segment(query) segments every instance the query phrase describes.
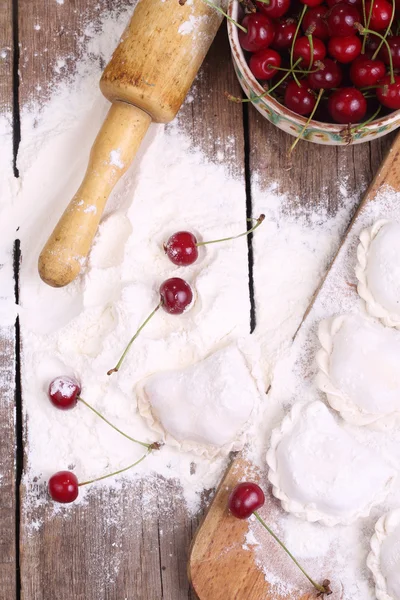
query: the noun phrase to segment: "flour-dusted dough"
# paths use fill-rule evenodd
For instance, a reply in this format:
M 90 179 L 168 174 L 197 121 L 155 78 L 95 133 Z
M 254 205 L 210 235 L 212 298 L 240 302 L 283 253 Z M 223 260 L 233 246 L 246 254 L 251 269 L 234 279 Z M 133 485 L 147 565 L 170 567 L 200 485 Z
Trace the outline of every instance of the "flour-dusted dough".
M 368 566 L 372 572 L 374 577 L 376 588 L 376 598 L 379 600 L 400 600 L 400 510 L 396 510 L 381 517 L 377 523 L 375 529 L 375 533 L 371 541 L 371 551 L 368 557 L 367 562 Z
M 327 526 L 350 523 L 361 517 L 367 516 L 373 506 L 383 501 L 388 493 L 395 476 L 395 470 L 374 452 L 354 440 L 351 435 L 341 428 L 324 403 L 319 400 L 305 405 L 298 402 L 283 420 L 280 426 L 272 432 L 270 449 L 267 454 L 267 463 L 269 467 L 268 477 L 273 486 L 273 493 L 281 502 L 284 509 L 300 518 L 313 522 L 319 521 Z
M 321 321 L 319 328 L 319 339 L 322 347 L 316 357 L 319 370 L 316 381 L 318 387 L 326 394 L 330 405 L 347 421 L 361 426 L 370 425 L 380 428 L 396 427 L 400 421 L 400 332 L 394 329 L 386 328 L 367 319 L 352 315 L 344 315 Z
M 184 369 L 157 373 L 149 377 L 142 385 L 137 387 L 139 412 L 147 421 L 151 428 L 161 434 L 166 442 L 179 448 L 212 458 L 218 454 L 226 454 L 233 450 L 241 450 L 245 442 L 245 432 L 254 408 L 260 397 L 258 389 L 242 354 L 235 345 L 231 345 L 216 352 L 200 362 Z
M 358 294 L 365 300 L 367 312 L 371 315 L 380 319 L 385 325 L 400 328 L 400 223 L 384 220 L 379 220 L 373 226 L 363 230 L 360 236 L 360 243 L 357 250 L 357 259 L 356 274 L 358 281 Z

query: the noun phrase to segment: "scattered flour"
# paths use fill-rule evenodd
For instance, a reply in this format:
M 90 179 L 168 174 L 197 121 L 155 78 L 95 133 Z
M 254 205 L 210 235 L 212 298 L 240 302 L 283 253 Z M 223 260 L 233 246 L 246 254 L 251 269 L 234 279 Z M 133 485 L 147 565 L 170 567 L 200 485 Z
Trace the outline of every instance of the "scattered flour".
M 84 274 L 66 289 L 54 290 L 42 283 L 37 274 L 37 257 L 46 239 L 82 179 L 92 142 L 109 106 L 97 89 L 102 64 L 108 60 L 129 17 L 129 10 L 108 16 L 100 29 L 88 23 L 82 41 L 87 56 L 76 65 L 74 76 L 55 86 L 45 106 L 33 104 L 22 108 L 22 140 L 18 161 L 20 180 L 13 179 L 11 162 L 12 148 L 10 118 L 0 117 L 1 155 L 4 159 L 0 182 L 0 324 L 13 324 L 16 312 L 10 255 L 14 238 L 20 237 L 22 253 L 20 308 L 23 348 L 23 397 L 28 426 L 28 450 L 25 486 L 41 493 L 31 493 L 31 505 L 47 503 L 43 484 L 56 469 L 73 468 L 80 478 L 93 477 L 125 466 L 140 456 L 140 449 L 108 428 L 82 405 L 67 414 L 55 410 L 47 400 L 46 389 L 51 379 L 61 374 L 76 376 L 83 382 L 82 396 L 122 429 L 142 440 L 156 439 L 136 411 L 135 382 L 161 369 L 175 369 L 191 365 L 231 342 L 249 338 L 248 256 L 246 238 L 204 249 L 197 263 L 187 270 L 174 267 L 163 254 L 162 243 L 177 229 L 190 229 L 202 240 L 237 234 L 245 226 L 245 191 L 243 181 L 232 177 L 221 162 L 212 163 L 175 124 L 152 127 L 136 161 L 110 199 Z M 289 404 L 295 378 L 287 351 L 313 293 L 317 288 L 345 230 L 357 199 L 350 198 L 343 180 L 337 187 L 344 204 L 334 217 L 322 211 L 291 214 L 286 201 L 273 186 L 264 190 L 254 179 L 254 217 L 263 212 L 267 218 L 254 237 L 254 281 L 257 325 L 247 358 L 262 369 L 265 390 L 273 378 L 280 383 L 265 403 L 264 416 L 251 432 L 254 441 L 251 457 L 257 462 L 264 451 L 270 429 L 281 418 L 283 404 Z M 339 573 L 353 600 L 370 600 L 370 587 L 363 568 L 365 541 L 358 530 L 337 528 L 331 541 L 317 525 L 308 525 L 305 531 L 302 523 L 284 515 L 275 505 L 272 517 L 279 531 L 311 565 L 330 563 L 330 572 Z M 225 459 L 208 460 L 165 447 L 125 476 L 132 479 L 155 472 L 180 483 L 190 513 L 197 512 L 203 489 L 215 486 L 225 467 Z M 146 327 L 119 374 L 107 378 L 106 371 L 113 366 L 126 342 L 157 301 L 160 282 L 174 275 L 184 276 L 196 290 L 197 302 L 182 318 L 159 313 Z M 274 575 L 276 550 L 253 522 L 245 544 L 261 549 L 259 563 L 279 593 L 302 589 L 303 582 L 293 568 L 284 566 L 282 579 Z M 122 479 L 110 479 L 100 484 L 119 488 Z M 333 553 L 340 543 L 348 550 Z M 118 154 L 109 157 L 118 168 Z M 310 543 L 301 545 L 302 536 L 307 535 Z M 63 72 L 64 64 L 59 61 L 55 68 Z M 37 530 L 41 523 L 34 521 L 31 530 Z

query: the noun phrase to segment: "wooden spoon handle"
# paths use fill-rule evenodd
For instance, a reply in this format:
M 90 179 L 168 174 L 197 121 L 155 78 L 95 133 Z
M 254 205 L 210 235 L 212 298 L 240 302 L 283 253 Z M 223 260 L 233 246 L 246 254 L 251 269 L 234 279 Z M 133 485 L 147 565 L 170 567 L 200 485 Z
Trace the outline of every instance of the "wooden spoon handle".
M 38 267 L 42 280 L 54 287 L 62 287 L 73 281 L 80 272 L 82 265 L 88 254 L 98 227 L 107 199 L 116 184 L 131 164 L 151 123 L 151 117 L 145 112 L 135 106 L 116 101 L 111 107 L 92 148 L 88 167 L 83 182 L 60 219 L 40 255 Z

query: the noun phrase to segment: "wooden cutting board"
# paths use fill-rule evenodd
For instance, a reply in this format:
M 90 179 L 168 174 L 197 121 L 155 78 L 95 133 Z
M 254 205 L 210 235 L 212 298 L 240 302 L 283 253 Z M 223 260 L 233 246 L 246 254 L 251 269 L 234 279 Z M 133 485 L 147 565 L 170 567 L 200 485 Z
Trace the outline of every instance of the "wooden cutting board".
M 235 519 L 230 514 L 227 508 L 229 494 L 239 481 L 248 480 L 257 481 L 257 474 L 253 466 L 239 456 L 230 465 L 219 487 L 207 513 L 192 542 L 188 568 L 189 579 L 200 600 L 307 600 L 316 597 L 316 592 L 311 588 L 307 593 L 292 593 L 288 595 L 271 588 L 262 571 L 257 567 L 253 550 L 251 546 L 243 548 L 248 527 L 248 522 Z M 383 186 L 388 186 L 400 192 L 400 134 L 398 134 L 383 163 L 360 205 L 342 241 L 345 242 L 362 210 L 377 194 Z M 316 292 L 304 317 L 303 324 L 325 282 L 324 280 Z M 268 519 L 268 513 L 262 515 Z M 330 267 L 336 260 L 337 254 Z

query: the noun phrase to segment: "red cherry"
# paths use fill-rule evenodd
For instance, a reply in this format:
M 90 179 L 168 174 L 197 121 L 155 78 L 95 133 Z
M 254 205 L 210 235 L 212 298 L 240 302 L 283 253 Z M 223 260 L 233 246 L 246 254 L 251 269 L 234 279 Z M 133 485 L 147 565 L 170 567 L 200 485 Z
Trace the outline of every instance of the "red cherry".
M 393 67 L 395 69 L 400 69 L 400 36 L 393 36 L 389 38 L 388 37 L 387 41 L 390 48 L 390 52 L 392 57 Z M 388 65 L 390 64 L 389 55 L 386 45 L 387 44 L 383 44 L 381 49 L 379 53 L 379 58 L 384 61 L 385 64 Z M 379 43 L 379 39 L 377 45 L 377 47 Z
M 269 0 L 269 3 L 256 1 L 256 5 L 260 12 L 267 16 L 271 18 L 277 18 L 281 17 L 287 13 L 290 7 L 290 0 Z
M 272 47 L 279 50 L 288 49 L 290 48 L 297 28 L 296 22 L 292 18 L 287 18 L 276 22 L 275 27 L 275 35 Z
M 362 45 L 360 38 L 355 35 L 345 37 L 331 37 L 328 43 L 328 53 L 339 62 L 345 64 L 353 61 L 361 53 Z
M 317 6 L 308 10 L 305 14 L 303 18 L 302 24 L 302 28 L 304 32 L 310 31 L 314 37 L 324 40 L 328 39 L 329 35 L 328 27 L 325 20 L 326 14 L 328 13 L 328 9 L 324 6 Z
M 350 87 L 345 88 L 341 88 L 333 92 L 328 101 L 328 107 L 330 114 L 334 121 L 341 124 L 359 123 L 364 117 L 367 110 L 367 103 L 362 93 L 358 89 Z
M 228 508 L 233 516 L 238 519 L 245 519 L 251 516 L 254 512 L 264 505 L 265 501 L 265 497 L 263 491 L 257 484 L 249 482 L 244 482 L 237 485 L 233 490 L 228 501 Z
M 347 37 L 353 35 L 356 31 L 354 24 L 360 22 L 360 13 L 356 7 L 343 2 L 333 6 L 330 12 L 327 20 L 329 31 L 331 36 Z
M 382 105 L 388 108 L 395 110 L 400 109 L 400 75 L 394 75 L 395 82 L 391 84 L 391 79 L 390 75 L 386 75 L 379 83 L 381 87 L 377 88 L 376 92 L 378 99 Z
M 193 299 L 193 293 L 189 284 L 181 278 L 175 277 L 163 282 L 160 287 L 160 293 L 163 309 L 170 314 L 178 315 L 181 314 L 187 310 Z
M 254 53 L 251 57 L 249 63 L 250 70 L 257 79 L 265 80 L 269 80 L 277 73 L 277 69 L 273 67 L 280 67 L 281 63 L 281 57 L 274 49 L 267 48 Z M 273 65 L 272 68 L 268 65 Z
M 339 88 L 342 80 L 342 70 L 338 64 L 329 58 L 325 58 L 322 62 L 325 68 L 312 73 L 310 73 L 308 77 L 308 81 L 310 88 L 317 90 L 322 89 L 326 89 Z
M 274 38 L 275 32 L 274 26 L 271 20 L 265 15 L 258 13 L 253 13 L 245 16 L 241 24 L 247 29 L 247 33 L 245 33 L 239 29 L 238 34 L 240 44 L 243 49 L 251 52 L 255 52 L 271 45 Z
M 180 231 L 170 236 L 170 237 L 164 246 L 164 250 L 170 260 L 176 265 L 181 266 L 185 266 L 193 264 L 197 260 L 198 256 L 197 239 L 193 234 L 187 231 Z
M 385 75 L 386 69 L 384 63 L 379 60 L 373 60 L 365 56 L 360 56 L 355 59 L 350 68 L 350 76 L 354 85 L 359 88 L 370 86 L 374 86 Z
M 371 17 L 370 22 L 368 28 L 377 31 L 382 31 L 387 29 L 389 25 L 391 19 L 392 11 L 392 5 L 386 0 L 373 0 L 373 4 Z M 371 1 L 366 1 L 366 10 L 367 20 L 370 13 Z
M 361 6 L 362 2 L 362 0 L 327 0 L 327 5 L 331 8 L 336 4 L 344 2 L 345 3 L 349 5 Z
M 61 503 L 71 503 L 78 497 L 79 491 L 78 480 L 74 473 L 67 471 L 60 471 L 53 475 L 48 482 L 48 488 L 51 498 L 55 501 Z
M 319 5 L 323 3 L 324 0 L 300 0 L 302 4 L 306 5 L 310 7 L 314 7 Z
M 287 108 L 300 115 L 305 116 L 309 115 L 315 107 L 316 101 L 315 95 L 308 90 L 308 86 L 306 80 L 301 80 L 299 86 L 296 81 L 290 81 L 286 89 L 284 97 L 284 103 Z
M 294 59 L 296 61 L 300 58 L 302 59 L 300 63 L 301 66 L 309 66 L 311 57 L 311 52 L 310 43 L 308 37 L 305 36 L 297 38 L 294 45 L 293 53 Z M 323 60 L 326 55 L 326 49 L 324 43 L 319 39 L 313 37 L 313 63 L 319 60 Z
M 81 388 L 79 382 L 73 378 L 68 376 L 59 376 L 50 383 L 48 390 L 48 395 L 51 402 L 54 406 L 62 410 L 68 410 L 75 407 L 81 393 Z

